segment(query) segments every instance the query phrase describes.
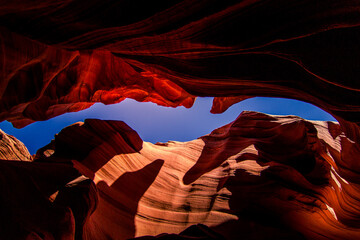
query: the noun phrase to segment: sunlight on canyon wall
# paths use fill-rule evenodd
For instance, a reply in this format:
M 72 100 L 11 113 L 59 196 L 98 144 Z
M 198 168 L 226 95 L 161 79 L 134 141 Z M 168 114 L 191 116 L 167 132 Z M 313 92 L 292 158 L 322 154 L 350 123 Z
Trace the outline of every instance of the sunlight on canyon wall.
M 106 1 L 99 0 L 27 1 L 0 1 L 0 121 L 8 120 L 18 128 L 70 112 L 82 111 L 97 102 L 107 104 L 118 103 L 128 98 L 170 107 L 191 107 L 196 97 L 214 97 L 211 113 L 222 113 L 233 104 L 255 96 L 291 98 L 314 104 L 334 116 L 339 123 L 309 121 L 293 116 L 282 117 L 253 112 L 244 112 L 233 122 L 215 130 L 210 134 L 189 142 L 170 142 L 156 145 L 142 141 L 136 132 L 123 122 L 90 119 L 63 129 L 50 144 L 40 149 L 35 156 L 30 156 L 24 145 L 11 136 L 1 133 L 1 201 L 0 236 L 5 239 L 124 239 L 147 235 L 146 239 L 202 238 L 211 239 L 249 239 L 360 239 L 359 212 L 360 91 L 359 80 L 360 4 L 358 0 L 288 1 L 263 0 L 221 1 L 214 0 Z

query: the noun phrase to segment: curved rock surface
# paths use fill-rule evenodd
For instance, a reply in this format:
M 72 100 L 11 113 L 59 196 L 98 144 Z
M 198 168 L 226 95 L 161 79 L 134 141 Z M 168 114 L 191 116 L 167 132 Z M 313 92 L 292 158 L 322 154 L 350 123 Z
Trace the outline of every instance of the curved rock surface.
M 69 111 L 78 111 L 88 107 L 94 102 L 115 103 L 127 97 L 142 101 L 150 101 L 166 106 L 191 106 L 195 96 L 216 96 L 213 112 L 222 112 L 233 103 L 245 98 L 255 96 L 270 96 L 294 98 L 315 104 L 338 118 L 350 138 L 354 139 L 358 137 L 360 91 L 359 78 L 360 3 L 356 0 L 290 1 L 267 1 L 263 0 L 229 1 L 206 0 L 160 1 L 153 2 L 138 0 L 128 3 L 123 1 L 75 0 L 54 1 L 48 0 L 37 1 L 36 5 L 21 1 L 0 1 L 1 51 L 0 120 L 8 119 L 20 128 L 34 121 L 44 120 Z
M 0 159 L 3 160 L 9 160 L 28 161 L 32 161 L 32 157 L 24 144 L 13 136 L 11 135 L 6 134 L 5 132 L 0 129 Z
M 180 233 L 192 224 L 202 223 L 228 238 L 283 239 L 359 239 L 359 213 L 360 89 L 359 80 L 360 4 L 359 0 L 285 1 L 246 0 L 242 1 L 193 0 L 128 1 L 76 0 L 0 1 L 0 120 L 8 120 L 18 127 L 65 113 L 89 108 L 94 102 L 116 103 L 128 98 L 174 107 L 179 106 L 191 107 L 196 96 L 215 96 L 212 113 L 220 113 L 236 102 L 255 96 L 289 97 L 312 103 L 335 116 L 341 124 L 305 121 L 295 117 L 275 117 L 257 113 L 244 113 L 235 121 L 199 139 L 185 143 L 172 142 L 155 145 L 143 142 L 133 130 L 122 122 L 90 120 L 64 129 L 51 144 L 39 150 L 35 162 L 1 161 L 1 206 L 4 217 L 0 218 L 6 236 L 14 232 L 14 238 L 45 239 L 50 238 L 120 239 L 146 235 L 157 235 L 163 232 Z M 3 134 L 3 160 L 31 160 L 17 141 Z M 82 174 L 93 180 L 83 179 Z
M 194 224 L 201 223 L 228 239 L 356 239 L 360 237 L 359 182 L 358 145 L 346 137 L 337 123 L 309 121 L 293 116 L 274 116 L 253 112 L 244 112 L 233 122 L 215 130 L 210 134 L 189 142 L 171 142 L 154 144 L 143 142 L 138 135 L 123 122 L 89 119 L 82 123 L 75 124 L 62 130 L 51 144 L 38 151 L 35 162 L 64 163 L 72 162 L 77 170 L 94 181 L 98 192 L 98 204 L 96 210 L 83 223 L 83 239 L 124 239 L 147 235 L 154 236 L 163 233 L 179 233 Z M 53 152 L 49 156 L 43 152 Z
M 18 240 L 27 239 L 31 240 L 48 239 L 74 239 L 75 231 L 76 228 L 74 214 L 72 210 L 68 205 L 58 204 L 53 201 L 52 195 L 61 192 L 67 183 L 79 176 L 79 172 L 68 164 L 50 163 L 41 163 L 18 161 L 0 160 L 0 187 L 1 191 L 0 200 L 0 226 L 0 239 L 11 239 Z M 82 199 L 87 198 L 88 193 L 81 199 L 71 199 L 74 202 L 85 202 Z

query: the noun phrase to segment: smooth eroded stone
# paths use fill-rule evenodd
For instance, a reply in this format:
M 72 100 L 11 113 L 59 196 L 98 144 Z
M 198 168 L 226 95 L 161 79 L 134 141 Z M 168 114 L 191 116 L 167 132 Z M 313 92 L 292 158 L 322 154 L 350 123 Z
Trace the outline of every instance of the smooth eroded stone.
M 235 121 L 215 130 L 210 134 L 188 142 L 171 142 L 154 144 L 141 141 L 138 135 L 123 122 L 90 119 L 63 129 L 49 146 L 54 152 L 51 156 L 35 159 L 35 162 L 72 163 L 77 170 L 94 181 L 98 192 L 97 208 L 86 220 L 83 227 L 83 239 L 124 239 L 145 236 L 158 236 L 163 233 L 179 234 L 192 225 L 200 223 L 228 239 L 356 239 L 360 237 L 359 212 L 359 176 L 360 166 L 356 158 L 360 155 L 358 144 L 348 139 L 336 122 L 308 121 L 295 116 L 275 116 L 254 112 L 243 112 Z M 46 151 L 46 146 L 40 151 Z

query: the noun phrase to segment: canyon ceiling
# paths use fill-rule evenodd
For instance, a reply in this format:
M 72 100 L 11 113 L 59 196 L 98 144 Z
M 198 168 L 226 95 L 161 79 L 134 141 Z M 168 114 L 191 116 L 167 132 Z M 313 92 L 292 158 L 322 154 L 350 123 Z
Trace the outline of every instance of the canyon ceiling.
M 0 1 L 0 121 L 7 120 L 19 128 L 66 113 L 86 109 L 96 102 L 111 104 L 130 98 L 143 102 L 150 101 L 166 107 L 191 107 L 197 96 L 215 97 L 211 112 L 220 114 L 233 104 L 251 97 L 260 96 L 293 98 L 311 103 L 332 114 L 340 123 L 307 121 L 294 116 L 280 117 L 245 111 L 233 122 L 193 141 L 152 144 L 143 142 L 135 131 L 122 122 L 90 119 L 66 128 L 32 157 L 18 140 L 1 131 L 1 202 L 0 237 L 8 239 L 53 239 L 124 239 L 149 235 L 143 239 L 185 239 L 195 237 L 203 239 L 360 239 L 360 160 L 360 43 L 360 2 L 356 0 L 293 0 L 258 0 L 228 1 L 210 0 L 106 1 L 98 0 L 28 1 Z

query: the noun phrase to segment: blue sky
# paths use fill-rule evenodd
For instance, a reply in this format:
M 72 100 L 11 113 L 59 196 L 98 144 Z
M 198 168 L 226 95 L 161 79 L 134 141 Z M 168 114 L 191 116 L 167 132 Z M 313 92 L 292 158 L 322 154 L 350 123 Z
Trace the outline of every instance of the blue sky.
M 320 109 L 310 104 L 295 100 L 276 98 L 271 98 L 258 97 L 241 101 L 243 102 L 234 105 L 225 112 L 221 114 L 211 114 L 210 111 L 212 103 L 212 98 L 198 98 L 192 108 L 188 109 L 183 107 L 173 108 L 162 107 L 152 103 L 139 103 L 134 100 L 128 99 L 118 104 L 108 105 L 107 106 L 100 103 L 95 104 L 90 108 L 80 112 L 74 113 L 68 113 L 46 121 L 38 122 L 32 124 L 22 129 L 16 129 L 7 121 L 0 123 L 0 128 L 7 133 L 14 136 L 23 142 L 32 154 L 36 153 L 36 150 L 48 144 L 61 129 L 69 125 L 87 118 L 92 118 L 118 120 L 124 121 L 131 127 L 136 130 L 143 140 L 154 143 L 159 142 L 165 142 L 169 140 L 182 141 L 187 141 L 192 140 L 209 133 L 213 130 L 234 120 L 243 110 L 249 110 L 278 115 L 296 115 L 311 120 L 336 121 L 332 116 Z

